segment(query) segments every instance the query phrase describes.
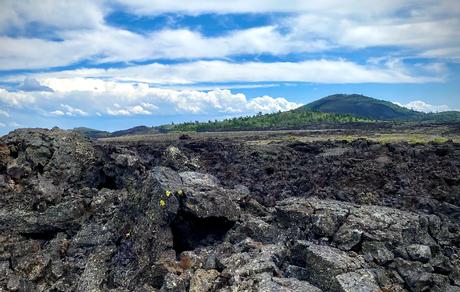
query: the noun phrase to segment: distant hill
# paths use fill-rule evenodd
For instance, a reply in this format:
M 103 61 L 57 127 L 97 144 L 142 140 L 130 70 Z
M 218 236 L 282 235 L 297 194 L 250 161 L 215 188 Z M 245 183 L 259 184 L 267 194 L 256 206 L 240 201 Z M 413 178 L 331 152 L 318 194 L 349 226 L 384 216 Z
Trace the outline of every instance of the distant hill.
M 114 137 L 130 135 L 138 135 L 155 134 L 159 132 L 158 128 L 157 127 L 138 126 L 124 130 L 117 131 L 113 132 L 111 136 Z
M 75 128 L 72 130 L 94 139 L 109 137 L 113 134 L 112 133 L 105 131 L 98 130 L 85 127 L 77 127 L 79 128 Z
M 349 95 L 343 94 L 335 94 L 323 98 L 298 108 L 297 111 L 312 111 L 345 114 L 377 120 L 385 121 L 398 120 L 410 120 L 419 118 L 423 116 L 423 113 L 411 110 L 397 105 L 393 103 L 362 95 L 354 94 Z
M 423 121 L 436 122 L 448 122 L 452 123 L 452 122 L 456 123 L 460 123 L 460 112 L 458 111 L 447 111 L 443 112 L 433 113 L 428 113 L 419 118 L 419 120 Z
M 111 133 L 87 128 L 78 128 L 74 129 L 92 138 L 115 137 L 133 135 L 144 135 L 171 132 L 181 132 L 194 131 L 199 132 L 261 130 L 298 129 L 302 129 L 312 125 L 323 124 L 342 124 L 347 123 L 385 121 L 412 122 L 423 122 L 460 123 L 460 112 L 454 111 L 435 113 L 422 113 L 399 106 L 390 102 L 356 94 L 335 94 L 318 100 L 290 111 L 233 118 L 218 121 L 198 122 L 189 122 L 178 124 L 171 124 L 154 127 L 140 126 Z
M 159 127 L 136 126 L 137 127 L 130 128 L 125 130 L 121 130 L 112 132 L 103 131 L 84 127 L 75 128 L 72 130 L 94 139 L 112 137 L 116 137 L 132 135 L 143 135 L 154 134 L 159 133 L 160 129 Z
M 176 131 L 178 132 L 195 131 L 200 132 L 211 131 L 233 131 L 256 130 L 268 130 L 291 129 L 301 129 L 314 124 L 336 124 L 343 123 L 366 122 L 373 122 L 370 119 L 332 113 L 327 113 L 308 111 L 293 111 L 280 112 L 268 114 L 259 114 L 254 116 L 250 116 L 227 119 L 221 121 L 193 122 L 171 125 L 159 126 L 162 132 Z

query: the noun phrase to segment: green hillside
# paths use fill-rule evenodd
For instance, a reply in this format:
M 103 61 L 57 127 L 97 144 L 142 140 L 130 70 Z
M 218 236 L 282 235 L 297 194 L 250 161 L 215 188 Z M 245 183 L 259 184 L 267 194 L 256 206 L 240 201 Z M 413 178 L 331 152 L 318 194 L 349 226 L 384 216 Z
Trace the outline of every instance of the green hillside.
M 203 132 L 261 130 L 302 129 L 312 125 L 325 124 L 336 124 L 364 122 L 386 121 L 436 123 L 460 123 L 460 112 L 454 111 L 435 113 L 424 113 L 411 110 L 389 102 L 357 94 L 348 95 L 342 94 L 328 96 L 306 105 L 290 111 L 233 118 L 218 121 L 198 122 L 189 122 L 178 124 L 165 125 L 154 127 L 140 126 L 111 133 L 85 128 L 77 128 L 76 130 L 92 138 L 113 137 L 133 135 L 145 135 L 170 132 Z
M 460 123 L 460 112 L 458 111 L 445 111 L 447 112 L 430 113 L 426 114 L 419 118 L 421 121 L 438 122 L 459 123 Z
M 79 128 L 74 128 L 73 130 L 91 138 L 96 138 L 94 139 L 101 138 L 109 137 L 113 134 L 112 133 L 105 131 L 98 130 L 85 127 L 77 127 Z
M 139 135 L 154 134 L 158 133 L 158 129 L 155 127 L 139 126 L 138 126 L 124 130 L 121 130 L 113 132 L 111 136 L 114 137 L 132 135 Z
M 324 123 L 340 123 L 363 122 L 372 122 L 369 119 L 331 113 L 325 113 L 309 111 L 287 111 L 268 114 L 259 114 L 254 116 L 250 116 L 221 120 L 223 121 L 193 122 L 185 123 L 174 125 L 168 125 L 160 126 L 161 132 L 174 131 L 182 132 L 187 131 L 195 131 L 199 132 L 210 131 L 230 131 L 253 130 L 266 130 L 289 129 L 301 129 L 309 125 Z
M 333 113 L 345 114 L 377 120 L 408 120 L 423 116 L 423 113 L 417 112 L 397 105 L 393 103 L 361 95 L 355 94 L 348 95 L 344 94 L 337 94 L 328 96 L 296 109 L 299 111 L 315 111 Z

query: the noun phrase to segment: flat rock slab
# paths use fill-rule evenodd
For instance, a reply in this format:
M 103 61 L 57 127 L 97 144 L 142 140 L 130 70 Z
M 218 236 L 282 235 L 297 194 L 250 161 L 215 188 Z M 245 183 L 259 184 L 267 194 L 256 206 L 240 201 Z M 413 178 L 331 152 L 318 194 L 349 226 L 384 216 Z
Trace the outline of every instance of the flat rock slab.
M 297 241 L 292 250 L 293 262 L 297 265 L 306 267 L 306 276 L 308 281 L 322 289 L 330 291 L 340 291 L 340 284 L 336 277 L 337 275 L 361 269 L 364 264 L 364 260 L 360 257 L 351 257 L 345 252 L 329 246 L 324 246 L 318 245 L 305 241 Z
M 373 274 L 367 270 L 362 269 L 352 272 L 345 273 L 336 276 L 336 280 L 338 281 L 339 285 L 339 291 L 348 292 L 378 292 L 382 291 L 376 282 Z

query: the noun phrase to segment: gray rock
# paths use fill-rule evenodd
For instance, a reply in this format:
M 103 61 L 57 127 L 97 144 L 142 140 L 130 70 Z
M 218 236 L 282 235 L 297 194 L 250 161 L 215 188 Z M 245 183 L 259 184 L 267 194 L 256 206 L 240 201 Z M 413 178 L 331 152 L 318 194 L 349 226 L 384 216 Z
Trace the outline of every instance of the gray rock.
M 242 194 L 235 190 L 225 189 L 219 186 L 216 178 L 210 175 L 193 172 L 183 172 L 179 174 L 181 176 L 184 187 L 185 196 L 184 201 L 184 207 L 185 211 L 199 218 L 216 217 L 223 217 L 231 221 L 237 220 L 241 212 L 240 208 L 237 202 L 242 195 Z
M 285 238 L 282 231 L 272 224 L 268 223 L 261 219 L 251 215 L 245 213 L 240 219 L 232 230 L 228 233 L 227 238 L 232 242 L 238 242 L 243 240 L 247 237 L 259 242 L 266 243 L 272 243 L 283 242 Z
M 320 236 L 333 236 L 333 242 L 337 244 L 339 248 L 346 250 L 350 250 L 356 246 L 361 242 L 363 237 L 369 240 L 402 244 L 412 244 L 414 243 L 432 245 L 436 245 L 436 243 L 429 233 L 428 228 L 428 217 L 387 207 L 367 205 L 360 206 L 348 203 L 331 200 L 320 200 L 316 198 L 289 198 L 278 203 L 276 207 L 278 220 L 282 222 L 301 222 L 300 228 L 307 237 L 313 233 Z
M 405 281 L 407 285 L 411 290 L 418 291 L 424 291 L 431 288 L 432 280 L 432 274 L 433 270 L 431 266 L 417 262 L 412 262 L 397 258 L 395 261 L 398 273 L 400 274 Z
M 229 256 L 219 259 L 219 266 L 223 267 L 222 275 L 227 276 L 234 282 L 240 282 L 242 279 L 264 273 L 269 273 L 273 275 L 282 275 L 282 273 L 278 266 L 286 257 L 286 248 L 280 245 L 264 245 L 250 240 L 246 240 L 236 245 L 240 247 L 238 252 L 234 252 Z
M 429 246 L 417 244 L 413 244 L 406 247 L 406 249 L 408 254 L 411 259 L 424 262 L 428 262 L 431 258 L 431 250 Z
M 257 291 L 282 292 L 321 292 L 321 289 L 318 288 L 305 281 L 301 281 L 297 279 L 291 278 L 286 278 L 272 277 L 269 273 L 265 273 L 257 276 L 256 278 L 258 282 L 255 288 L 257 288 Z
M 21 211 L 17 210 L 14 211 L 0 210 L 0 231 L 8 230 L 18 233 L 42 233 L 68 229 L 71 230 L 77 228 L 81 223 L 80 219 L 84 214 L 84 200 L 69 200 L 69 201 L 50 207 L 43 213 Z
M 176 274 L 172 273 L 168 273 L 165 277 L 163 286 L 161 287 L 160 291 L 163 292 L 186 292 L 187 290 L 187 279 Z
M 110 257 L 114 250 L 110 248 L 106 248 L 104 249 L 96 249 L 89 257 L 88 261 L 85 266 L 84 270 L 81 276 L 77 287 L 77 291 L 102 291 L 101 283 L 106 279 L 108 270 L 107 261 Z
M 186 169 L 195 170 L 199 168 L 200 167 L 199 163 L 196 159 L 187 157 L 178 147 L 173 146 L 169 146 L 164 152 L 162 157 L 164 162 L 163 163 L 168 166 L 176 170 L 182 170 Z
M 365 269 L 362 269 L 342 274 L 335 276 L 339 284 L 339 291 L 348 292 L 378 292 L 382 291 L 378 285 L 373 274 L 369 271 Z
M 362 245 L 362 251 L 366 257 L 375 261 L 380 265 L 384 265 L 393 260 L 394 258 L 394 254 L 390 251 L 387 248 L 384 243 L 380 242 L 372 241 L 365 241 Z
M 217 270 L 212 269 L 210 270 L 209 270 L 200 269 L 196 270 L 192 277 L 190 281 L 190 286 L 189 291 L 192 292 L 204 292 L 213 291 L 216 283 L 215 282 L 217 278 L 220 274 Z
M 364 264 L 364 260 L 359 257 L 352 257 L 340 250 L 329 246 L 322 246 L 303 241 L 297 241 L 292 249 L 292 260 L 296 265 L 305 267 L 308 271 L 307 280 L 314 285 L 324 290 L 339 291 L 340 285 L 335 276 L 348 272 L 354 271 L 362 268 Z
M 185 171 L 187 172 L 183 172 L 179 173 L 180 176 L 184 185 L 190 187 L 206 188 L 208 187 L 210 188 L 219 186 L 219 182 L 217 178 L 209 174 L 199 173 L 200 172 Z

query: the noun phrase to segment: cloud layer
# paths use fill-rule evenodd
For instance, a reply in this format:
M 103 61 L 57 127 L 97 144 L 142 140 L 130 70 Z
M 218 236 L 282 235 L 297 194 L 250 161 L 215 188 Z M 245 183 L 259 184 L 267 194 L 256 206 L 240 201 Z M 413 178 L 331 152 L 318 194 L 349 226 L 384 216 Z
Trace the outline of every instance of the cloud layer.
M 304 1 L 294 1 L 281 5 L 276 1 L 190 1 L 185 5 L 179 1 L 118 1 L 118 5 L 137 15 L 157 15 L 163 13 L 182 13 L 194 15 L 205 13 L 289 13 L 274 19 L 272 24 L 251 28 L 229 31 L 217 36 L 205 36 L 202 32 L 188 28 L 172 29 L 167 27 L 141 34 L 107 24 L 105 18 L 118 7 L 109 1 L 7 1 L 2 2 L 0 29 L 0 70 L 29 69 L 64 66 L 85 60 L 97 64 L 109 62 L 124 62 L 163 59 L 221 58 L 251 54 L 267 54 L 282 56 L 295 53 L 322 52 L 335 49 L 354 49 L 384 46 L 395 46 L 410 49 L 411 55 L 459 60 L 460 31 L 456 28 L 460 26 L 460 6 L 455 0 L 389 1 L 376 5 L 374 1 L 344 1 L 330 0 L 315 4 Z M 46 32 L 29 35 L 27 31 L 36 26 Z
M 433 73 L 431 68 L 429 72 L 423 67 L 406 67 L 395 59 L 387 60 L 385 64 L 374 65 L 370 63 L 363 65 L 341 59 L 335 60 L 320 59 L 297 62 L 246 62 L 238 63 L 226 61 L 199 61 L 174 64 L 164 64 L 156 63 L 132 66 L 124 68 L 96 69 L 81 69 L 53 72 L 29 74 L 29 79 L 34 78 L 42 80 L 43 86 L 53 88 L 58 86 L 61 90 L 81 88 L 88 85 L 97 88 L 101 81 L 108 79 L 118 83 L 122 86 L 121 82 L 137 82 L 157 84 L 185 84 L 208 83 L 243 82 L 302 82 L 325 83 L 407 83 L 442 82 L 445 76 L 442 71 Z M 11 82 L 21 82 L 21 74 L 5 79 Z M 76 78 L 87 78 L 85 84 L 78 84 Z M 59 84 L 51 84 L 57 80 Z
M 188 90 L 181 90 L 154 88 L 145 83 L 122 83 L 97 79 L 79 78 L 58 79 L 54 78 L 43 80 L 45 85 L 53 91 L 12 92 L 0 89 L 0 102 L 17 109 L 32 108 L 43 115 L 47 115 L 60 117 L 65 116 L 100 116 L 104 115 L 119 116 L 148 115 L 156 116 L 182 114 L 251 114 L 259 111 L 268 112 L 289 110 L 301 106 L 282 98 L 275 98 L 268 96 L 257 97 L 249 100 L 243 93 L 233 93 L 229 90 L 212 90 L 208 91 Z M 7 116 L 7 112 L 1 110 L 0 114 Z
M 401 106 L 417 111 L 429 113 L 432 112 L 437 112 L 448 111 L 453 110 L 453 109 L 446 105 L 435 105 L 427 103 L 423 101 L 417 100 L 413 101 L 403 104 L 396 102 L 395 103 Z

